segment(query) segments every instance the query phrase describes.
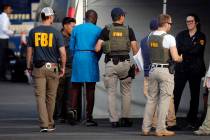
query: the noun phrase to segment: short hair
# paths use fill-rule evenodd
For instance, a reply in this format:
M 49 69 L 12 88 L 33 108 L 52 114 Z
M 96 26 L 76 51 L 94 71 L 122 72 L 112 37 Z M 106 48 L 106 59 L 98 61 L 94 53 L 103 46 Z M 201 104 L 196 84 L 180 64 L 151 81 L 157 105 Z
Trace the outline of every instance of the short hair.
M 62 26 L 64 27 L 65 24 L 74 23 L 76 23 L 76 19 L 75 18 L 65 17 L 62 21 Z
M 92 10 L 88 10 L 85 14 L 85 20 L 86 22 L 90 22 L 94 24 L 98 23 L 97 22 L 98 15 L 97 15 L 96 11 L 95 11 L 91 9 Z
M 198 17 L 199 16 L 194 13 L 190 13 L 188 14 L 187 14 L 186 18 L 189 16 L 193 17 L 195 21 L 197 24 L 196 26 L 198 31 L 202 30 L 201 29 L 200 18 Z
M 163 27 L 164 24 L 169 22 L 169 21 L 171 18 L 171 16 L 167 14 L 161 14 L 159 15 L 157 21 L 158 19 L 158 25 L 159 27 Z
M 3 12 L 5 10 L 9 7 L 13 7 L 9 4 L 3 4 L 2 9 Z

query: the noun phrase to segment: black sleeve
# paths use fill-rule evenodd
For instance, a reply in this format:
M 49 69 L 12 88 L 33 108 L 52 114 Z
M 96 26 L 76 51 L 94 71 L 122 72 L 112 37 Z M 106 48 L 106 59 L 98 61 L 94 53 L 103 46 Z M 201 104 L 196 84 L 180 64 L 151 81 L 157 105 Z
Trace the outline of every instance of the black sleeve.
M 107 30 L 106 26 L 101 32 L 100 37 L 99 35 L 99 39 L 103 40 L 104 41 L 110 40 L 109 39 L 109 30 Z
M 62 35 L 61 32 L 57 31 L 56 33 L 57 37 L 56 44 L 58 48 L 63 47 L 64 47 L 64 40 Z
M 129 37 L 130 41 L 136 41 L 135 33 L 134 33 L 133 29 L 129 27 L 128 30 L 129 28 Z
M 188 55 L 194 55 L 198 56 L 203 54 L 205 49 L 206 42 L 206 38 L 204 34 L 203 33 L 199 33 L 196 38 L 193 42 L 193 44 L 194 46 L 190 49 L 188 53 L 190 54 Z

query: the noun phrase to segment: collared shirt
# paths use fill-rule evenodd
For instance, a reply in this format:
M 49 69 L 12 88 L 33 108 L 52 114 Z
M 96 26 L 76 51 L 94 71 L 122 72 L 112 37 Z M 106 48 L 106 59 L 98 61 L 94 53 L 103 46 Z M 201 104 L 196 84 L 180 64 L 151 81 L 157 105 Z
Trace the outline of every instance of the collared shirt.
M 1 15 L 0 13 L 0 39 L 8 39 L 9 37 L 9 36 L 13 35 L 14 32 L 11 30 L 9 30 L 9 26 L 11 25 L 8 15 L 5 13 L 3 11 Z
M 206 42 L 206 39 L 205 34 L 199 31 L 197 31 L 191 38 L 188 30 L 184 30 L 178 34 L 176 38 L 177 44 L 178 53 L 183 55 L 183 60 L 182 62 L 177 64 L 176 67 L 176 71 L 181 72 L 190 72 L 197 75 L 204 76 L 206 71 L 204 60 L 204 54 Z

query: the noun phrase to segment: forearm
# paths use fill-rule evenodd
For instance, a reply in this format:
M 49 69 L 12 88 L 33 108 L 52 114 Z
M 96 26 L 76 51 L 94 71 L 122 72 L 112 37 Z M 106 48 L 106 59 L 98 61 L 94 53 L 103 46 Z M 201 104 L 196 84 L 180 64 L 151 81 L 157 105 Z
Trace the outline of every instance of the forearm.
M 65 47 L 62 47 L 62 50 L 60 47 L 60 55 L 61 61 L 60 64 L 61 62 L 60 66 L 61 64 L 61 68 L 65 68 L 66 62 L 66 54 Z
M 27 47 L 27 54 L 26 58 L 27 64 L 27 68 L 31 68 L 32 62 L 32 50 L 33 52 L 32 47 Z

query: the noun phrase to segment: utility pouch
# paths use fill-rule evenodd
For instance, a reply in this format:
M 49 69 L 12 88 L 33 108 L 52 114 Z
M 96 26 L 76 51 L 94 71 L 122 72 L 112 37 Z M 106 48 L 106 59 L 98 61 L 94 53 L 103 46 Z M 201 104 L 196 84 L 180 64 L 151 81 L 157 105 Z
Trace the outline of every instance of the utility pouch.
M 111 51 L 110 45 L 110 41 L 106 41 L 102 43 L 102 47 L 104 55 L 105 54 L 109 54 Z
M 119 57 L 113 57 L 112 60 L 114 65 L 117 65 L 118 64 L 120 60 Z
M 128 72 L 128 76 L 132 78 L 133 79 L 135 79 L 135 64 L 133 64 L 130 68 Z
M 35 61 L 34 66 L 36 68 L 40 68 L 45 65 L 45 61 L 43 60 L 37 60 L 39 61 Z

